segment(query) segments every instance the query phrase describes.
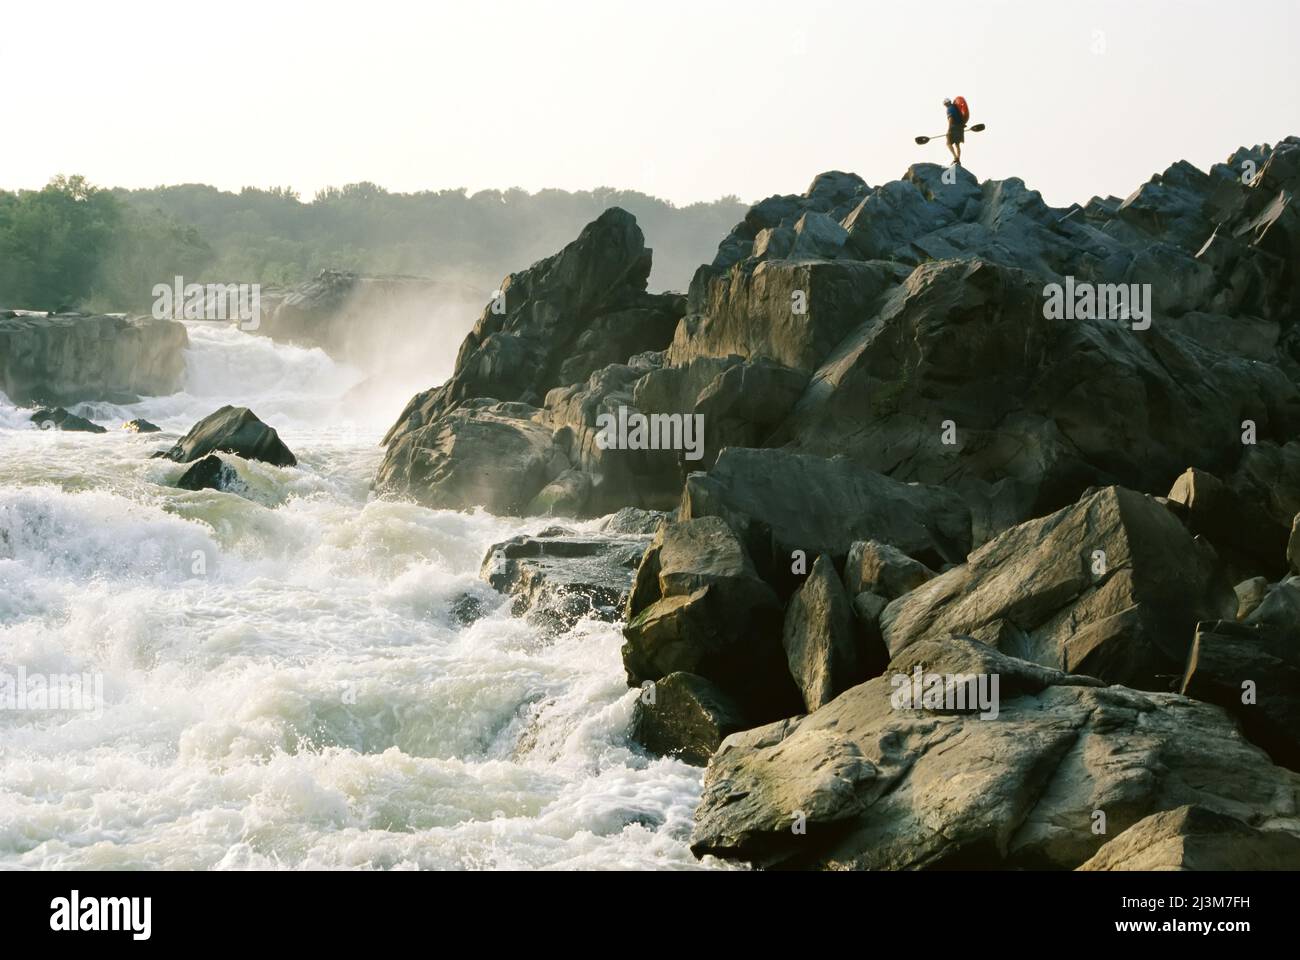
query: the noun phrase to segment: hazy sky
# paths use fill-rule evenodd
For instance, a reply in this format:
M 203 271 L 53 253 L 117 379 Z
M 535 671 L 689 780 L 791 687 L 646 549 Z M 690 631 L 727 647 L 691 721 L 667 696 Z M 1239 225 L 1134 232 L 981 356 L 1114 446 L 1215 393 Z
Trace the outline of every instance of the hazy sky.
M 1300 133 L 1300 1 L 952 2 L 587 0 L 425 2 L 51 2 L 3 0 L 0 10 L 0 188 L 39 187 L 56 173 L 83 173 L 98 185 L 147 186 L 199 181 L 223 187 L 290 185 L 308 197 L 321 186 L 369 180 L 396 191 L 451 188 L 630 187 L 683 203 L 735 193 L 748 202 L 774 193 L 802 192 L 816 172 L 854 170 L 873 184 L 898 177 L 912 161 L 946 157 L 941 142 L 918 148 L 911 138 L 943 131 L 942 97 L 963 94 L 988 131 L 967 136 L 966 166 L 982 178 L 1018 175 L 1058 206 L 1107 192 L 1122 196 L 1179 157 L 1205 168 L 1237 147 Z

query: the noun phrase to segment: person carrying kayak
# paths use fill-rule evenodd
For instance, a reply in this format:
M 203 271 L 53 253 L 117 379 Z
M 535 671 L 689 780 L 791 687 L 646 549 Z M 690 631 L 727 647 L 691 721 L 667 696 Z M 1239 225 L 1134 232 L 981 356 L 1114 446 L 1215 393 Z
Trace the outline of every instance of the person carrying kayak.
M 964 140 L 964 134 L 967 117 L 960 105 L 949 99 L 944 99 L 944 104 L 948 121 L 947 144 L 956 166 L 961 164 L 961 145 Z

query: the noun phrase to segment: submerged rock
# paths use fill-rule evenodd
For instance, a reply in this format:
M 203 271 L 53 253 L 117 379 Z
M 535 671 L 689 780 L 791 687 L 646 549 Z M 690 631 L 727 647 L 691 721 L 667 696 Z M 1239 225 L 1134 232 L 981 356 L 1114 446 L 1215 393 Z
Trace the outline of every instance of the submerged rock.
M 240 492 L 244 487 L 235 468 L 214 455 L 209 455 L 191 465 L 176 482 L 178 488 L 193 491 L 208 489 L 226 492 Z

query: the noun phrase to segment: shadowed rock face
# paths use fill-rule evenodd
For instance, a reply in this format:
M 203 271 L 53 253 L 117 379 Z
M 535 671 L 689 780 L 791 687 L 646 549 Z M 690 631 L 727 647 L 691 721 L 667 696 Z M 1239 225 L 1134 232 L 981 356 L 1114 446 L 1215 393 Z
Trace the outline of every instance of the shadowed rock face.
M 709 766 L 692 842 L 696 853 L 746 860 L 760 865 L 868 869 L 912 869 L 973 866 L 1073 869 L 1097 853 L 1105 841 L 1151 814 L 1193 803 L 1268 830 L 1300 831 L 1295 805 L 1300 775 L 1274 765 L 1243 737 L 1220 709 L 1172 694 L 1146 694 L 1047 669 L 1000 654 L 975 641 L 955 639 L 924 641 L 895 658 L 885 675 L 851 689 L 809 716 L 772 724 L 727 737 Z M 1000 700 L 997 718 L 981 720 L 979 712 L 895 707 L 892 674 L 908 677 L 921 664 L 928 673 L 998 675 Z M 1106 812 L 1107 836 L 1092 832 L 1096 809 Z M 803 831 L 790 829 L 801 816 Z
M 16 404 L 39 402 L 69 405 L 84 401 L 133 403 L 142 396 L 168 395 L 178 390 L 184 369 L 184 351 L 189 342 L 184 325 L 176 321 L 116 316 L 46 315 L 0 311 L 0 391 Z

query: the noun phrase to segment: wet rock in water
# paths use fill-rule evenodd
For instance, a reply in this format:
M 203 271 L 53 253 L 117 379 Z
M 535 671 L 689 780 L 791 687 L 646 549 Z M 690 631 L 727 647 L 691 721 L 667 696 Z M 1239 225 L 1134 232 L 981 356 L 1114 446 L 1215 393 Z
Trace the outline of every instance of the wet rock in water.
M 1077 869 L 1081 871 L 1167 871 L 1300 870 L 1300 837 L 1281 830 L 1260 830 L 1235 817 L 1197 805 L 1185 805 L 1146 817 L 1113 838 Z
M 885 675 L 855 686 L 812 714 L 731 735 L 709 763 L 691 845 L 695 852 L 767 866 L 868 869 L 985 868 L 1074 869 L 1093 857 L 1105 842 L 1151 814 L 1191 804 L 1248 820 L 1256 828 L 1300 831 L 1295 805 L 1300 775 L 1276 765 L 1244 738 L 1222 709 L 1174 694 L 1137 692 L 1008 657 L 972 639 L 927 639 L 894 658 Z M 1094 810 L 1107 815 L 1107 835 L 1094 834 Z M 906 695 L 922 677 L 920 702 L 913 706 Z
M 124 422 L 122 428 L 124 431 L 136 433 L 152 433 L 161 432 L 161 428 L 146 419 L 140 418 Z
M 107 433 L 106 428 L 71 413 L 61 407 L 39 409 L 31 416 L 30 420 L 43 430 L 55 429 L 66 432 Z
M 178 488 L 193 491 L 208 489 L 225 492 L 241 492 L 245 487 L 234 467 L 226 463 L 214 455 L 209 455 L 191 465 L 176 482 Z
M 516 615 L 528 614 L 532 620 L 557 630 L 565 630 L 584 617 L 614 622 L 620 616 L 639 563 L 651 538 L 634 536 L 612 537 L 581 536 L 563 528 L 551 528 L 535 536 L 522 535 L 489 548 L 479 574 L 496 590 L 514 596 L 513 611 Z
M 674 672 L 657 681 L 647 681 L 641 690 L 634 708 L 631 732 L 633 738 L 655 754 L 675 757 L 693 765 L 704 766 L 725 737 L 753 725 L 750 716 L 736 699 L 705 678 L 688 672 Z
M 163 455 L 176 462 L 188 463 L 218 451 L 235 454 L 249 460 L 256 460 L 283 467 L 297 465 L 297 458 L 283 443 L 275 430 L 265 424 L 249 408 L 226 405 L 195 424 L 188 433 Z

